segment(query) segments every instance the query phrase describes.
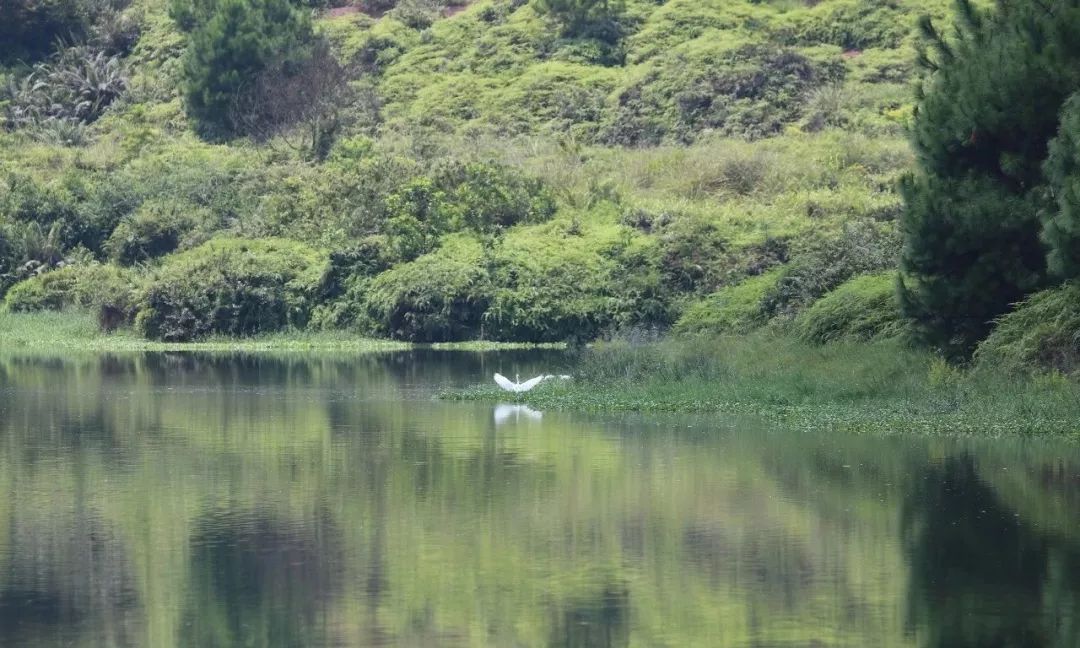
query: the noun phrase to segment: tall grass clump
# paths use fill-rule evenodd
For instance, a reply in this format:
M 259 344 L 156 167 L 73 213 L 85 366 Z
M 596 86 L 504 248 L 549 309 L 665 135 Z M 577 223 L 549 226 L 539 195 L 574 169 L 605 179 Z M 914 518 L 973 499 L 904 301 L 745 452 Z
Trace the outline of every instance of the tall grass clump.
M 745 336 L 699 337 L 641 346 L 616 341 L 597 346 L 584 354 L 577 375 L 582 383 L 646 391 L 671 403 L 696 403 L 705 409 L 722 403 L 799 405 L 825 398 L 831 401 L 847 402 L 886 395 L 903 395 L 916 392 L 925 377 L 930 356 L 905 351 L 895 344 L 864 345 L 839 344 L 822 347 L 811 346 L 790 337 L 759 333 Z
M 1058 287 L 1037 293 L 1018 305 L 1013 311 L 1000 318 L 990 336 L 978 346 L 975 359 L 981 367 L 1026 371 L 1055 371 L 1075 375 L 1080 368 L 1080 283 L 1070 282 Z

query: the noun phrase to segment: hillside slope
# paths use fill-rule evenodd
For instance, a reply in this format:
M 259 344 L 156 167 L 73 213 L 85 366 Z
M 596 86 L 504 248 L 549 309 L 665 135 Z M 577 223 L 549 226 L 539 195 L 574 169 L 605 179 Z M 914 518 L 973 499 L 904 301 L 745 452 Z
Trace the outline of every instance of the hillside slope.
M 897 179 L 911 164 L 903 129 L 911 114 L 914 25 L 919 14 L 945 15 L 946 0 L 825 1 L 631 0 L 617 17 L 617 35 L 572 35 L 532 3 L 515 0 L 482 1 L 445 11 L 429 2 L 405 2 L 378 17 L 351 8 L 310 10 L 349 82 L 332 110 L 339 128 L 319 155 L 295 132 L 220 141 L 201 140 L 184 113 L 184 56 L 189 40 L 160 0 L 136 0 L 109 23 L 132 43 L 103 53 L 118 92 L 90 119 L 26 109 L 25 78 L 57 82 L 41 68 L 92 67 L 86 45 L 61 50 L 37 65 L 10 64 L 4 106 L 7 127 L 0 135 L 0 291 L 9 310 L 93 308 L 106 326 L 133 324 L 146 336 L 181 341 L 209 333 L 246 334 L 285 327 L 326 327 L 412 340 L 494 339 L 539 341 L 582 339 L 635 327 L 734 330 L 792 319 L 825 294 L 856 276 L 896 267 Z

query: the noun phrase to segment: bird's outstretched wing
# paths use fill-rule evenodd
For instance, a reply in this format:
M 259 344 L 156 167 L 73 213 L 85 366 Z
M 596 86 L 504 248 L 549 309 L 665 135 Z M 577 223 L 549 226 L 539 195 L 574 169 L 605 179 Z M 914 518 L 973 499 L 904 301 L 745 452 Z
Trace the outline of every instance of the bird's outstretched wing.
M 518 385 L 499 373 L 494 373 L 494 379 L 498 386 L 507 391 L 516 392 L 518 391 Z
M 545 380 L 546 376 L 542 375 L 531 379 L 521 384 L 519 388 L 522 392 L 531 390 Z

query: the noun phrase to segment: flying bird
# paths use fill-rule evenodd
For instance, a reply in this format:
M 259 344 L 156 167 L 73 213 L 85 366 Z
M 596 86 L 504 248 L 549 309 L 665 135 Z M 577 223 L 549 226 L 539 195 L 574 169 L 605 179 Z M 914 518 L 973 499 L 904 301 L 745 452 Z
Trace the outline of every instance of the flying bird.
M 538 376 L 524 382 L 518 382 L 512 381 L 497 372 L 494 376 L 495 382 L 504 390 L 515 393 L 522 393 L 530 391 L 546 379 L 545 375 Z M 515 375 L 515 380 L 520 380 L 520 375 Z
M 570 375 L 541 375 L 524 382 L 519 382 L 512 381 L 497 372 L 494 376 L 495 381 L 503 390 L 515 393 L 523 393 L 531 390 L 544 381 L 552 378 L 569 379 Z M 520 381 L 520 376 L 515 374 L 515 380 Z

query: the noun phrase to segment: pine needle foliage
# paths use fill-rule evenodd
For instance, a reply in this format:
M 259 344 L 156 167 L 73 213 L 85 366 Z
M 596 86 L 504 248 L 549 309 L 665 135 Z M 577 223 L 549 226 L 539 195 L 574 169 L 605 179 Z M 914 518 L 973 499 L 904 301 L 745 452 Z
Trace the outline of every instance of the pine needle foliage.
M 1077 0 L 1029 0 L 1022 2 L 999 2 L 994 11 L 980 11 L 971 0 L 958 0 L 952 35 L 944 36 L 928 18 L 920 21 L 921 41 L 918 58 L 924 70 L 912 135 L 919 168 L 901 186 L 906 205 L 902 224 L 905 240 L 902 266 L 906 276 L 901 288 L 901 305 L 923 340 L 953 357 L 966 357 L 991 328 L 993 320 L 1026 295 L 1044 286 L 1048 280 L 1046 253 L 1040 237 L 1040 213 L 1051 207 L 1042 166 L 1058 126 L 1060 108 L 1080 86 L 1080 9 Z
M 1059 134 L 1050 145 L 1050 154 L 1045 167 L 1056 202 L 1056 208 L 1044 212 L 1043 227 L 1043 239 L 1050 249 L 1049 256 L 1050 271 L 1057 277 L 1071 280 L 1080 277 L 1080 94 L 1075 94 L 1064 107 Z
M 272 65 L 287 65 L 305 60 L 310 54 L 315 38 L 309 17 L 292 6 L 288 0 L 220 0 L 208 20 L 193 30 L 184 63 L 186 83 L 185 93 L 187 113 L 203 136 L 229 136 L 238 128 L 229 117 L 237 103 L 241 103 L 251 81 Z

